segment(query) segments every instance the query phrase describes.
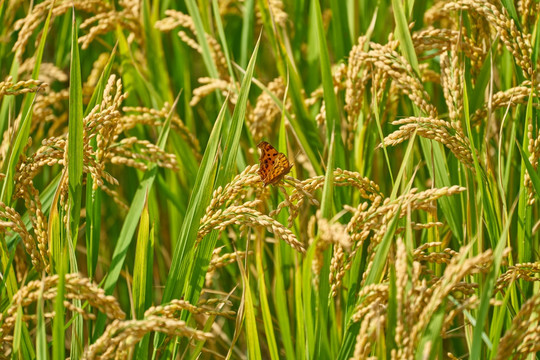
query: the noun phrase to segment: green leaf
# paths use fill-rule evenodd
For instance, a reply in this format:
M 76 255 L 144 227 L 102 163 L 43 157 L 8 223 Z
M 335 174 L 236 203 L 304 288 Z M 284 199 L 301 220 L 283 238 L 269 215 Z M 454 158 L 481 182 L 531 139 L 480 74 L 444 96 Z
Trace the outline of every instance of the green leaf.
M 263 246 L 262 239 L 259 237 L 256 248 L 256 257 L 257 279 L 259 291 L 259 295 L 258 297 L 260 302 L 261 310 L 266 337 L 266 343 L 268 346 L 271 359 L 280 359 L 279 355 L 274 332 L 273 327 L 272 314 L 269 305 L 265 280 L 265 273 L 262 260 L 263 254 Z M 246 312 L 247 317 L 250 312 Z M 249 304 L 246 300 L 246 306 Z M 248 324 L 248 329 L 251 327 Z
M 221 17 L 219 6 L 217 0 L 212 0 L 212 7 L 215 21 L 219 36 L 220 41 L 221 43 L 221 47 L 223 51 L 229 72 L 229 75 L 233 81 L 237 81 L 233 71 L 232 63 L 225 33 Z
M 308 249 L 303 262 L 302 277 L 301 286 L 302 284 L 302 289 L 295 289 L 296 301 L 297 304 L 301 304 L 304 311 L 301 316 L 297 316 L 297 324 L 298 328 L 302 327 L 305 332 L 306 344 L 297 344 L 297 353 L 301 354 L 305 353 L 305 356 L 300 358 L 311 358 L 316 356 L 315 348 L 317 339 L 316 334 L 316 328 L 315 324 L 319 318 L 319 313 L 315 311 L 316 307 L 314 304 L 316 293 L 312 286 L 312 279 L 313 273 L 311 263 L 312 265 L 315 255 L 316 247 L 313 243 Z M 298 281 L 298 277 L 294 279 Z
M 23 313 L 21 305 L 18 305 L 17 310 L 14 329 L 13 333 L 14 333 L 12 342 L 12 346 L 13 358 L 23 358 L 20 354 L 21 341 L 21 337 L 23 333 L 22 329 L 23 329 L 22 325 L 23 321 L 22 319 Z
M 326 358 L 335 357 L 330 352 L 328 321 L 329 309 L 329 304 L 331 301 L 329 278 L 331 257 L 332 257 L 331 249 L 327 249 L 324 253 L 322 267 L 320 272 L 318 306 L 319 309 L 316 326 L 316 340 L 319 348 L 317 351 L 320 355 Z M 332 130 L 329 146 L 328 158 L 325 179 L 323 190 L 321 206 L 321 215 L 326 219 L 331 220 L 333 209 L 334 172 L 335 150 L 335 133 L 333 128 Z
M 201 15 L 196 3 L 195 0 L 186 0 L 186 5 L 189 13 L 194 23 L 196 29 L 195 34 L 197 38 L 197 43 L 201 46 L 203 61 L 210 76 L 211 77 L 216 79 L 220 78 L 219 73 L 213 60 L 212 54 L 206 36 L 205 37 L 206 32 L 203 25 Z M 218 99 L 222 98 L 221 97 L 218 92 Z
M 146 305 L 147 282 L 152 279 L 148 276 L 152 273 L 152 261 L 153 256 L 152 249 L 152 244 L 150 240 L 150 228 L 149 219 L 148 204 L 146 201 L 140 218 L 138 235 L 134 267 L 133 288 L 133 299 L 136 319 L 142 319 L 143 317 Z
M 260 345 L 258 335 L 256 319 L 255 312 L 255 308 L 253 300 L 251 288 L 249 284 L 249 279 L 244 271 L 243 276 L 244 291 L 245 311 L 246 333 L 245 335 L 247 340 L 247 346 L 249 359 L 260 360 L 262 359 L 260 351 Z
M 526 168 L 532 183 L 533 187 L 535 191 L 536 198 L 538 199 L 540 195 L 540 178 L 537 171 L 533 167 L 529 160 L 529 155 L 526 147 L 527 143 L 523 144 L 523 149 L 518 145 L 517 147 L 520 153 L 522 161 Z M 529 120 L 525 122 L 525 127 L 532 119 L 532 112 L 534 95 L 531 90 L 531 95 L 530 95 L 527 107 L 526 118 Z
M 72 272 L 78 272 L 78 268 L 74 248 L 77 244 L 81 205 L 82 201 L 82 181 L 84 157 L 83 120 L 82 91 L 82 84 L 78 43 L 77 24 L 75 16 L 75 10 L 73 7 L 72 18 L 71 55 L 70 68 L 69 101 L 68 139 L 67 146 L 68 160 L 67 169 L 68 173 L 69 205 L 69 224 L 67 238 L 70 239 L 68 246 L 70 257 L 70 267 Z M 70 358 L 74 360 L 78 360 L 82 353 L 83 346 L 82 341 L 84 338 L 82 318 L 80 314 L 75 314 L 72 326 L 72 330 Z M 81 306 L 80 300 L 74 299 L 72 304 L 77 307 Z
M 152 291 L 154 238 L 153 232 L 150 226 L 150 221 L 148 203 L 146 202 L 140 218 L 134 267 L 133 282 L 133 286 L 132 290 L 134 307 L 134 318 L 139 319 L 143 319 L 144 313 L 151 304 L 152 298 Z M 134 351 L 133 358 L 146 358 L 146 354 L 148 353 L 149 337 L 145 336 L 145 340 L 141 341 Z
M 419 74 L 419 67 L 418 62 L 409 29 L 408 24 L 407 17 L 404 10 L 401 0 L 392 0 L 392 6 L 394 17 L 396 24 L 395 35 L 397 40 L 399 40 L 399 44 L 401 51 L 416 73 Z
M 37 307 L 36 342 L 36 358 L 39 360 L 44 360 L 48 359 L 47 352 L 47 348 L 46 331 L 45 324 L 44 309 L 43 288 L 44 282 L 42 282 L 38 295 Z
M 253 41 L 253 29 L 255 0 L 246 0 L 244 4 L 243 21 L 241 39 L 241 54 L 239 63 L 241 67 L 246 67 L 249 59 L 249 50 Z
M 79 214 L 75 210 L 80 209 L 80 197 L 82 185 L 83 163 L 83 119 L 82 96 L 82 85 L 78 44 L 77 27 L 74 8 L 73 10 L 71 49 L 70 79 L 69 92 L 68 154 L 68 168 L 69 188 L 71 199 L 71 204 L 74 212 L 71 215 L 73 219 L 71 223 L 78 227 Z M 77 231 L 75 227 L 73 234 L 76 238 Z
M 65 277 L 67 265 L 66 263 L 67 257 L 67 248 L 64 246 L 62 253 L 64 261 L 59 261 L 57 268 L 57 273 L 59 277 L 58 281 L 54 306 L 55 310 L 55 316 L 53 320 L 53 339 L 52 343 L 53 355 L 53 359 L 58 360 L 65 359 L 65 316 L 64 318 L 65 310 L 64 304 L 65 284 Z
M 165 61 L 166 60 L 162 43 L 160 36 L 160 32 L 156 29 L 154 25 L 156 21 L 157 13 L 151 13 L 150 0 L 145 0 L 140 4 L 141 8 L 142 28 L 144 32 L 146 51 L 144 51 L 148 64 L 147 69 L 149 73 L 149 82 L 156 92 L 160 100 L 173 101 L 170 89 L 170 83 Z
M 276 245 L 274 260 L 274 264 L 276 273 L 274 286 L 272 290 L 273 300 L 277 319 L 281 337 L 281 339 L 287 360 L 292 360 L 296 359 L 293 345 L 293 341 L 291 333 L 290 320 L 287 305 L 287 297 L 284 280 L 281 274 L 286 270 L 282 263 L 280 247 Z M 295 284 L 301 284 L 300 277 L 295 280 Z M 297 336 L 295 340 L 299 342 L 303 338 Z M 301 304 L 301 300 L 298 300 L 297 304 Z M 301 314 L 302 312 L 299 308 L 298 313 Z M 299 320 L 302 317 L 298 317 L 294 317 Z
M 336 148 L 335 152 L 336 160 L 335 158 L 336 167 L 345 168 L 344 146 L 341 136 L 341 119 L 338 107 L 337 98 L 334 92 L 334 87 L 330 61 L 323 25 L 322 17 L 319 0 L 312 0 L 312 4 L 315 8 L 316 13 L 317 25 L 318 43 L 320 55 L 320 62 L 323 86 L 325 106 L 326 110 L 326 124 L 327 142 L 330 143 L 331 135 L 334 131 L 337 135 L 334 139 Z
M 522 160 L 526 168 L 531 180 L 532 186 L 533 184 L 534 194 L 537 199 L 540 199 L 540 178 L 537 172 L 532 165 L 527 157 L 525 149 L 521 149 L 519 146 L 517 147 L 522 157 Z

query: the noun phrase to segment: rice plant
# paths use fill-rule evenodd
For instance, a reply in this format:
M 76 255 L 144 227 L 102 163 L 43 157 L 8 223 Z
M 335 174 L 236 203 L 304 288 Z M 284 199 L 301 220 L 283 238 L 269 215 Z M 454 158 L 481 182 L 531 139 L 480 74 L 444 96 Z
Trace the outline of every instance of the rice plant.
M 539 171 L 540 143 L 538 64 L 540 4 L 535 0 L 366 1 L 295 0 L 162 1 L 138 0 L 0 0 L 0 359 L 43 359 L 535 359 L 540 351 Z

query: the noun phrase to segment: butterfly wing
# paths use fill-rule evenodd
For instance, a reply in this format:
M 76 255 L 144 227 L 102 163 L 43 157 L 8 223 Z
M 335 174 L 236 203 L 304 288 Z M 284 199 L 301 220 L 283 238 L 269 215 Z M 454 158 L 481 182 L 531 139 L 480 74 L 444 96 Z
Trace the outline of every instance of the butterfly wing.
M 258 148 L 261 149 L 261 153 L 258 173 L 265 186 L 269 184 L 275 184 L 278 182 L 290 171 L 291 167 L 287 158 L 283 153 L 279 153 L 272 145 L 264 141 L 258 144 Z
M 278 155 L 278 151 L 270 144 L 264 141 L 258 144 L 258 148 L 261 150 L 261 154 L 259 162 L 259 168 L 258 172 L 263 182 L 266 186 L 268 182 L 267 180 L 269 173 L 273 167 L 275 159 Z
M 286 156 L 282 153 L 278 153 L 274 161 L 273 167 L 271 168 L 266 180 L 266 183 L 271 184 L 275 184 L 281 180 L 290 170 L 292 167 L 289 162 Z

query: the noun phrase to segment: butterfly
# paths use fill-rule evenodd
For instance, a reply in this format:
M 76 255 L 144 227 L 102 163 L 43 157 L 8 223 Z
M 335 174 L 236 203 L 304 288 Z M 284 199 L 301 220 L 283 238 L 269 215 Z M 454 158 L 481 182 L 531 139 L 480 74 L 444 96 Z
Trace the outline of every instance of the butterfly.
M 279 153 L 272 145 L 265 141 L 263 141 L 256 146 L 261 150 L 261 155 L 259 161 L 259 168 L 258 172 L 265 187 L 266 185 L 278 183 L 287 173 L 289 173 L 293 165 L 290 164 L 287 158 L 283 153 Z

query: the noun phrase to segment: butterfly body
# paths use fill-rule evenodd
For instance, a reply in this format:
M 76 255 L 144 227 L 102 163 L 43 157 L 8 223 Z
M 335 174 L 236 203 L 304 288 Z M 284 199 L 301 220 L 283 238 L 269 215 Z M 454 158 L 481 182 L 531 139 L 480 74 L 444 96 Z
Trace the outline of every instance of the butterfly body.
M 256 146 L 261 150 L 261 155 L 259 161 L 259 168 L 258 172 L 265 187 L 266 185 L 278 183 L 285 175 L 289 173 L 292 167 L 287 158 L 283 153 L 279 153 L 272 145 L 265 141 L 263 141 Z

